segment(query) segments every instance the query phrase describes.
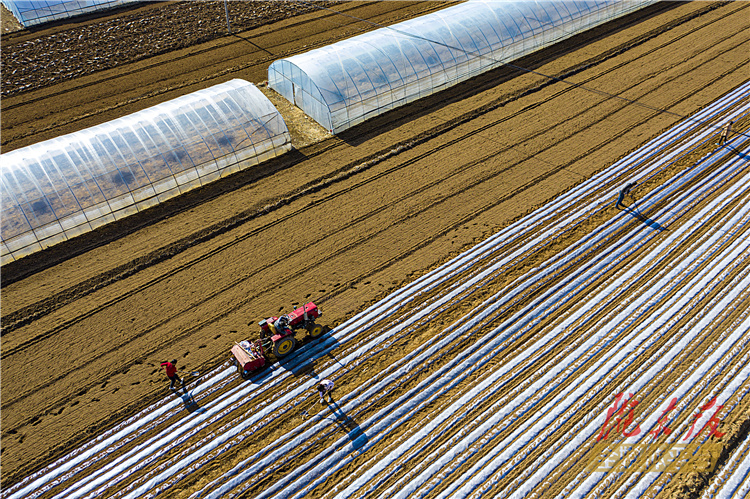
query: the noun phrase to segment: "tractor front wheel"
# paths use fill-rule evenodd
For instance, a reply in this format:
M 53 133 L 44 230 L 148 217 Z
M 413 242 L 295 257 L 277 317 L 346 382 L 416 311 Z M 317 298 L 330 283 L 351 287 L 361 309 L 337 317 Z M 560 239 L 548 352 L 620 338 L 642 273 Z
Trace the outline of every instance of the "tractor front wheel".
M 273 351 L 276 357 L 282 357 L 288 354 L 293 351 L 296 346 L 296 342 L 295 338 L 291 336 L 288 336 L 274 343 L 274 347 Z
M 324 330 L 323 326 L 314 323 L 307 327 L 307 329 L 309 334 L 312 338 L 316 338 L 320 336 L 322 334 Z

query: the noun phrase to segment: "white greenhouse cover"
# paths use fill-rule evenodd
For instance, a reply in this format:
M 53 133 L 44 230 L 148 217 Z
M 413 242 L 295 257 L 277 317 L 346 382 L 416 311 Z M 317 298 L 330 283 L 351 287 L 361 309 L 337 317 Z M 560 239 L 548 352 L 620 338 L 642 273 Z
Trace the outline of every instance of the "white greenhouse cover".
M 286 123 L 276 109 L 257 87 L 243 80 L 234 80 L 189 94 L 106 123 L 0 155 L 1 258 L 3 264 L 150 207 L 190 190 L 284 153 L 292 148 Z
M 99 10 L 109 9 L 143 0 L 2 0 L 3 4 L 8 8 L 23 26 L 27 27 L 83 14 Z
M 268 68 L 268 85 L 296 105 L 332 133 L 340 132 L 384 112 L 431 94 L 652 3 L 657 0 L 539 1 L 471 1 L 389 27 L 376 30 L 312 51 L 276 61 Z

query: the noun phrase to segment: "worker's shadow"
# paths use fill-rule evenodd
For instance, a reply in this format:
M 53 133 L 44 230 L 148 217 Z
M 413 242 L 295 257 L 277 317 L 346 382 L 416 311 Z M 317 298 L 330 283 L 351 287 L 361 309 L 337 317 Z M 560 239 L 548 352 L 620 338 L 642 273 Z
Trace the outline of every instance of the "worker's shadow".
M 654 221 L 640 213 L 637 209 L 634 209 L 628 206 L 623 206 L 621 209 L 632 216 L 640 221 L 649 227 L 659 231 L 664 231 L 668 230 L 667 228 Z
M 731 150 L 742 159 L 746 161 L 750 160 L 750 156 L 749 156 L 743 152 L 742 152 L 735 147 L 733 146 L 728 145 L 724 146 Z
M 278 360 L 280 366 L 284 369 L 291 372 L 295 377 L 300 377 L 307 376 L 316 377 L 315 366 L 317 361 L 321 359 L 331 359 L 337 362 L 339 361 L 332 353 L 338 348 L 339 344 L 335 338 L 329 335 L 330 328 L 326 328 L 325 332 L 317 338 L 305 338 L 304 345 L 309 348 L 300 349 L 292 354 Z M 324 345 L 324 348 L 314 348 L 319 345 Z
M 346 432 L 354 450 L 358 450 L 366 444 L 367 444 L 369 440 L 367 436 L 355 421 L 345 413 L 335 401 L 331 401 L 328 405 L 331 410 L 337 424 L 340 428 Z
M 200 407 L 193 397 L 192 392 L 191 394 L 184 385 L 182 388 L 182 393 L 180 396 L 183 402 L 185 410 L 191 413 L 204 413 L 207 409 Z

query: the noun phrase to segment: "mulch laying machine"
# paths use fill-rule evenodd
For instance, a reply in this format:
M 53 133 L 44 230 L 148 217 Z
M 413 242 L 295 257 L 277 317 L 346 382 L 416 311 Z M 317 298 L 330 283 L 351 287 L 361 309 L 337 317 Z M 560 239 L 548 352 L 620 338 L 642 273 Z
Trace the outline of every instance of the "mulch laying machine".
M 260 328 L 260 338 L 252 342 L 245 340 L 234 345 L 231 350 L 235 364 L 243 378 L 247 378 L 267 364 L 267 352 L 272 351 L 276 358 L 284 357 L 295 349 L 297 342 L 295 336 L 296 332 L 302 329 L 306 330 L 310 337 L 316 338 L 324 332 L 323 326 L 314 322 L 323 314 L 312 301 L 300 307 L 295 307 L 293 311 L 278 317 L 270 317 L 259 322 Z

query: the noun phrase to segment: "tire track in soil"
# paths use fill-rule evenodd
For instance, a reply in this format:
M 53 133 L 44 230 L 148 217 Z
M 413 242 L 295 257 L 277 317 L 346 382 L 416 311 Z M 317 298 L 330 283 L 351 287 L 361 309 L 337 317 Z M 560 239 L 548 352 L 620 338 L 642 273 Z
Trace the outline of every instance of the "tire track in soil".
M 483 209 L 475 212 L 463 219 L 442 233 L 428 240 L 424 240 L 421 244 L 414 247 L 387 262 L 368 274 L 361 275 L 356 282 L 360 282 L 378 271 L 379 271 L 396 261 L 414 252 L 428 244 L 435 239 L 471 220 L 483 211 L 499 204 L 506 200 L 506 198 L 503 198 L 498 201 L 487 206 Z M 174 339 L 173 342 L 178 341 L 181 337 L 186 337 L 198 330 L 217 321 L 235 311 L 269 290 L 264 290 L 247 298 L 242 302 L 236 305 L 232 310 L 228 310 L 218 316 L 214 317 L 199 324 L 193 328 L 186 331 Z M 27 393 L 6 403 L 5 408 L 7 409 L 23 399 L 34 391 L 30 389 Z M 143 336 L 157 329 L 175 317 L 171 317 L 167 319 L 138 335 L 137 337 Z M 71 399 L 67 399 L 52 406 L 52 412 L 59 407 L 64 406 L 70 403 Z M 99 383 L 91 383 L 75 394 L 79 396 L 81 391 L 87 392 Z M 55 381 L 59 381 L 77 369 L 74 369 L 69 372 L 62 373 L 58 375 Z M 236 282 L 220 291 L 213 293 L 209 299 L 218 295 L 222 292 L 235 286 Z M 129 368 L 141 361 L 141 359 L 137 359 L 125 367 Z M 155 347 L 147 354 L 151 354 L 164 346 L 160 345 Z M 588 151 L 570 162 L 570 165 L 588 153 Z M 327 295 L 333 296 L 342 292 L 344 288 Z M 118 347 L 114 346 L 106 353 L 113 353 Z M 93 359 L 83 366 L 81 368 L 93 363 Z M 30 416 L 28 421 L 30 421 L 38 416 Z M 300 271 L 294 275 L 300 275 L 304 272 Z M 316 264 L 314 264 L 309 267 L 314 268 Z M 546 175 L 548 178 L 551 174 Z M 529 184 L 533 185 L 534 181 Z M 338 252 L 343 252 L 343 249 Z
M 679 327 L 681 323 L 685 322 L 689 320 L 694 320 L 691 316 L 686 316 L 681 319 L 675 326 L 675 327 Z M 706 223 L 705 222 L 704 229 L 705 227 L 704 233 L 709 231 L 711 227 L 711 226 L 715 225 L 710 221 Z M 674 366 L 676 367 L 682 364 L 682 362 L 678 356 L 678 360 L 672 362 L 676 365 Z M 685 357 L 685 358 L 689 357 L 689 351 L 687 352 L 682 352 L 679 357 Z M 702 340 L 698 339 L 692 342 L 696 347 L 700 345 L 701 341 Z M 665 373 L 673 372 L 674 371 L 668 367 L 670 366 L 667 366 L 664 370 Z M 738 271 L 737 269 L 733 272 L 737 273 L 741 269 L 743 273 L 747 272 L 741 268 Z M 727 241 L 728 240 L 725 240 L 724 245 L 728 244 L 732 241 L 731 240 Z M 733 207 L 731 208 L 735 208 L 740 204 L 735 202 Z M 622 374 L 619 376 L 623 377 L 629 374 L 626 372 Z M 659 344 L 657 342 L 656 347 L 651 347 L 658 350 Z M 687 240 L 683 243 L 686 244 L 690 243 L 690 240 Z M 570 470 L 566 470 L 565 473 L 570 472 Z M 702 297 L 703 301 L 704 300 L 708 298 Z M 682 292 L 682 290 L 677 290 L 677 292 Z M 661 343 L 665 343 L 664 339 L 663 341 L 662 339 Z M 674 289 L 671 294 L 675 293 Z M 738 303 L 742 303 L 741 299 Z M 671 338 L 670 341 L 674 341 Z M 562 433 L 567 433 L 565 432 L 559 432 Z M 717 217 L 721 215 L 716 215 Z M 726 291 L 722 291 L 720 292 L 724 292 Z M 641 393 L 643 392 L 639 392 L 639 394 Z M 646 401 L 645 398 L 644 401 Z M 643 252 L 642 250 L 641 253 Z M 639 399 L 640 401 L 640 396 Z
M 332 179 L 315 179 L 318 184 L 274 203 L 272 208 L 254 212 L 251 216 L 242 217 L 240 222 L 236 222 L 229 225 L 222 224 L 219 230 L 185 244 L 177 245 L 180 249 L 168 252 L 170 258 L 181 251 L 217 236 L 299 199 L 316 192 L 339 181 L 348 179 L 349 175 L 342 175 L 343 172 L 361 173 L 379 162 L 431 140 L 435 140 L 448 131 L 517 100 L 556 83 L 554 79 L 525 90 L 507 99 L 500 99 L 486 107 L 466 114 L 435 129 L 429 130 L 410 142 L 402 142 L 389 151 L 381 150 L 362 161 L 368 165 L 350 163 L 335 173 L 339 177 Z M 48 298 L 42 303 L 37 303 L 7 315 L 3 319 L 3 334 L 25 325 L 106 285 L 137 273 L 139 269 L 147 268 L 168 258 L 164 255 L 158 257 L 146 257 L 144 262 L 136 266 L 131 263 L 121 266 L 122 271 L 116 271 L 106 276 L 101 275 L 91 279 L 73 289 L 65 290 Z M 461 140 L 480 134 L 503 122 L 508 121 L 528 111 L 546 105 L 545 101 L 532 104 L 512 114 L 483 126 L 472 132 L 437 147 L 435 151 L 459 144 Z M 717 19 L 713 19 L 707 24 L 651 49 L 637 58 L 643 58 L 680 40 L 686 36 L 713 24 Z M 576 83 L 577 86 L 586 85 L 600 77 L 622 68 L 638 59 L 634 59 L 616 65 L 605 71 Z M 557 79 L 566 79 L 592 66 L 591 60 L 586 63 L 553 77 Z M 234 243 L 227 244 L 226 249 L 257 235 L 260 231 L 268 229 L 278 224 L 282 220 L 275 220 L 248 236 L 238 238 Z M 530 137 L 527 142 L 534 138 L 543 136 L 558 124 L 541 130 Z M 554 94 L 550 98 L 560 97 L 576 88 L 568 87 Z M 597 104 L 590 107 L 574 115 L 573 118 L 581 116 Z M 497 152 L 502 153 L 516 146 L 508 146 Z M 312 209 L 323 201 L 319 200 L 306 209 Z M 623 95 L 634 87 L 630 87 L 621 91 L 618 95 Z M 601 64 L 610 58 L 597 60 L 595 64 Z M 732 37 L 730 35 L 719 40 L 723 42 Z M 157 277 L 154 283 L 164 280 Z M 488 159 L 492 155 L 487 155 L 481 161 Z M 728 12 L 719 19 L 727 18 Z M 190 268 L 189 263 L 181 268 Z M 405 163 L 404 168 L 412 163 Z M 340 195 L 336 193 L 331 199 Z M 205 259 L 199 258 L 196 263 Z
M 656 410 L 663 397 L 663 391 L 656 391 L 656 388 L 648 388 L 649 384 L 659 386 L 669 381 L 664 381 L 658 378 L 653 378 L 644 389 L 638 392 L 639 412 L 648 413 Z M 671 362 L 671 366 L 666 366 L 664 370 L 664 377 L 668 377 L 672 373 L 678 372 L 677 368 L 683 364 L 704 341 L 710 341 L 711 338 L 708 331 L 692 340 L 693 347 L 689 347 L 679 354 L 677 358 Z M 674 341 L 673 337 L 665 335 L 658 340 L 651 344 L 649 349 L 656 352 Z M 604 350 L 592 357 L 579 368 L 584 371 L 588 364 L 593 364 L 597 360 L 611 354 L 614 347 L 609 350 Z M 528 468 L 512 470 L 507 475 L 506 483 L 511 483 L 523 474 L 531 473 Z M 610 381 L 613 385 L 621 383 L 625 384 L 627 378 L 632 375 L 629 371 L 624 371 Z M 584 469 L 588 462 L 579 463 L 580 459 L 576 459 L 579 468 L 566 468 L 559 473 L 572 473 L 576 474 Z M 695 319 L 686 314 L 671 327 L 679 330 L 688 322 Z M 536 461 L 547 449 L 535 450 L 529 449 L 528 458 L 530 462 Z M 698 302 L 715 300 L 715 295 L 728 292 L 724 289 L 715 289 L 712 294 L 701 297 Z M 573 426 L 579 422 L 575 421 L 566 426 L 561 427 L 555 434 L 566 435 L 572 432 Z M 736 269 L 724 278 L 731 279 L 748 271 L 740 267 Z M 650 245 L 629 256 L 636 262 L 640 255 L 650 251 Z M 683 288 L 674 288 L 663 297 L 666 299 L 684 292 Z M 641 277 L 632 277 L 632 281 L 640 280 L 649 283 L 649 273 L 653 274 L 658 271 L 652 270 Z M 641 317 L 639 321 L 630 323 L 628 327 L 633 328 L 646 321 L 646 317 Z M 646 367 L 657 361 L 656 356 L 650 356 Z M 703 235 L 708 236 L 712 223 L 708 222 Z M 560 493 L 561 485 L 551 492 L 555 494 Z M 733 211 L 732 208 L 737 208 L 738 202 L 732 207 L 723 211 Z M 697 268 L 714 264 L 705 262 Z M 578 379 L 571 379 L 570 384 L 578 383 Z M 567 441 L 561 440 L 558 447 L 563 445 Z M 729 244 L 732 240 L 725 240 L 723 245 Z M 544 494 L 547 490 L 540 490 L 536 492 Z M 626 301 L 627 297 L 623 296 L 621 301 Z M 713 218 L 721 218 L 720 213 Z M 617 272 L 625 272 L 618 267 Z M 601 316 L 603 312 L 598 312 L 596 316 Z M 699 304 L 694 300 L 693 307 Z M 612 306 L 622 307 L 621 303 Z M 687 244 L 691 241 L 683 241 L 683 244 Z M 556 483 L 555 478 L 549 481 Z M 743 303 L 739 299 L 736 303 Z M 642 410 L 643 405 L 648 408 Z M 643 396 L 644 392 L 650 395 Z M 632 295 L 638 291 L 632 291 Z M 714 332 L 719 328 L 713 328 Z M 561 462 L 560 467 L 565 466 Z M 561 389 L 566 385 L 561 385 Z
M 235 59 L 243 59 L 247 57 L 246 53 L 228 58 L 222 57 L 222 61 L 214 64 L 219 67 L 215 72 L 197 78 L 183 79 L 179 84 L 167 85 L 160 88 L 105 107 L 101 107 L 60 122 L 56 122 L 46 127 L 36 128 L 31 132 L 11 136 L 11 140 L 0 142 L 5 150 L 12 141 L 20 141 L 29 137 L 61 128 L 74 123 L 163 95 L 190 88 L 198 84 L 212 81 L 220 77 L 267 66 L 275 60 L 298 53 L 297 49 L 279 51 L 276 55 L 253 57 L 251 61 L 232 66 L 228 63 Z M 168 61 L 160 61 L 114 75 L 108 75 L 97 80 L 6 106 L 3 110 L 10 111 L 53 99 L 63 99 L 65 95 L 77 93 L 112 81 L 155 70 L 166 64 L 186 62 L 190 59 L 204 57 L 208 54 L 230 48 L 234 45 L 245 46 L 248 42 L 241 34 L 233 35 L 239 39 L 188 53 Z M 337 41 L 339 37 L 331 37 L 309 43 L 310 34 L 298 38 L 286 39 L 281 43 L 267 47 L 264 51 L 289 45 L 302 46 L 302 41 L 308 42 L 304 46 L 309 50 L 325 46 Z M 194 65 L 186 63 L 181 72 L 159 79 L 151 81 L 150 85 L 165 84 L 181 77 L 195 73 Z M 326 14 L 322 19 L 318 18 L 313 21 L 307 20 L 292 24 L 284 30 L 304 33 L 304 30 L 295 30 L 294 28 L 314 26 L 323 19 L 336 17 L 336 14 Z M 440 2 L 431 2 L 416 15 L 424 15 L 443 8 Z M 4 128 L 7 133 L 20 126 L 35 122 L 36 119 L 31 118 L 26 120 L 22 119 Z M 348 9 L 344 8 L 343 12 L 364 10 L 377 2 L 371 2 L 364 5 L 356 5 Z M 410 6 L 404 6 L 386 13 L 390 16 L 402 10 L 412 11 Z M 370 29 L 364 28 L 353 34 L 360 34 Z M 344 29 L 348 25 L 340 25 L 339 29 Z M 355 24 L 360 21 L 355 20 L 350 23 Z M 212 44 L 217 42 L 206 42 Z
M 648 41 L 662 33 L 709 12 L 717 8 L 717 5 L 711 5 L 682 17 L 647 33 L 602 54 L 585 61 L 568 71 L 553 75 L 554 79 L 565 79 L 587 69 L 593 65 L 599 64 L 628 50 Z M 567 51 L 567 49 L 557 49 L 557 45 L 528 57 L 530 64 L 524 64 L 529 67 L 536 67 L 552 60 L 556 57 Z M 554 83 L 554 81 L 548 81 L 522 91 L 505 101 L 477 111 L 488 112 L 520 98 L 529 95 Z M 392 122 L 388 121 L 379 123 L 367 130 L 365 134 L 374 136 L 393 126 Z M 308 158 L 312 158 L 332 150 L 344 147 L 341 143 L 334 143 L 307 154 Z M 92 278 L 78 288 L 89 289 L 99 285 L 99 281 L 108 281 L 112 279 Z M 28 273 L 17 276 L 7 274 L 2 284 L 6 285 L 28 276 Z M 500 84 L 493 76 L 487 84 L 482 84 L 480 89 L 470 92 L 471 94 Z M 360 161 L 365 162 L 388 152 L 385 148 L 366 157 Z M 513 69 L 510 74 L 503 78 L 500 83 L 523 73 Z M 437 131 L 427 131 L 420 135 L 417 139 L 426 134 L 428 138 Z M 602 38 L 606 35 L 594 35 L 594 39 Z M 473 118 L 469 115 L 462 118 L 467 121 Z M 631 25 L 634 21 L 623 22 L 627 26 Z M 339 174 L 341 170 L 331 173 L 331 175 Z M 128 263 L 119 268 L 128 268 Z M 59 294 L 69 294 L 67 290 Z M 404 141 L 395 146 L 404 145 Z M 296 164 L 300 161 L 293 161 L 292 165 Z M 216 224 L 222 227 L 227 224 Z M 156 263 L 161 260 L 151 260 Z M 197 239 L 202 241 L 206 237 Z M 113 274 L 109 271 L 106 275 Z M 380 121 L 375 118 L 374 122 Z M 721 19 L 728 16 L 724 15 Z
M 356 188 L 387 176 L 396 171 L 411 165 L 418 160 L 433 154 L 446 147 L 456 145 L 462 141 L 504 121 L 502 118 L 477 130 L 473 130 L 441 147 L 435 148 L 409 162 L 400 164 L 372 178 L 361 182 L 348 189 L 314 202 L 298 211 L 273 222 L 262 228 L 235 239 L 153 280 L 90 311 L 86 314 L 69 320 L 42 336 L 33 338 L 16 347 L 4 349 L 2 358 L 15 354 L 61 332 L 75 324 L 94 316 L 102 310 L 135 295 L 156 284 L 163 281 L 192 266 L 207 259 L 239 242 L 257 236 L 261 232 L 290 219 L 323 203 L 333 200 L 341 195 L 348 194 Z M 532 179 L 521 188 L 507 195 L 499 197 L 494 201 L 467 215 L 441 232 L 423 240 L 403 252 L 350 282 L 358 283 L 429 244 L 438 238 L 474 219 L 481 213 L 499 205 L 521 192 L 565 169 L 589 154 L 611 139 L 607 139 L 574 157 L 564 164 Z M 237 311 L 273 288 L 272 284 L 247 297 L 221 313 L 200 322 L 191 328 L 177 335 L 172 336 L 173 343 L 178 341 Z M 256 272 L 234 280 L 225 286 L 214 291 L 198 306 L 232 289 L 243 282 L 256 279 L 266 271 L 289 257 L 285 257 L 263 266 Z M 390 228 L 386 227 L 372 235 L 365 235 L 356 241 L 344 246 L 339 246 L 335 252 L 324 257 L 326 259 L 345 253 L 368 241 L 372 237 L 383 233 Z M 181 315 L 193 311 L 189 309 L 163 319 L 141 333 L 131 336 L 128 341 L 148 335 Z M 445 202 L 454 196 L 461 195 L 460 191 L 427 205 L 422 209 L 399 219 L 396 224 L 424 213 Z M 518 162 L 496 173 L 492 173 L 463 188 L 462 191 L 481 184 L 528 160 L 532 156 L 528 156 Z M 27 392 L 9 400 L 5 400 L 3 406 L 6 410 L 36 391 L 32 386 Z M 291 274 L 291 278 L 298 277 L 320 265 L 320 260 L 311 261 L 305 266 L 300 268 Z M 97 362 L 96 358 L 83 365 L 57 374 L 53 381 L 60 381 L 75 371 Z M 629 104 L 623 102 L 622 107 L 618 108 L 575 133 L 581 133 L 594 125 L 607 119 Z M 459 170 L 463 171 L 487 160 L 498 153 L 493 152 L 464 166 Z M 350 285 L 346 285 L 326 294 L 319 300 L 321 304 L 345 290 Z M 654 115 L 650 115 L 630 127 L 619 132 L 615 138 L 623 136 L 632 129 L 651 119 Z M 295 252 L 295 254 L 307 251 L 321 240 L 318 240 Z M 686 93 L 682 98 L 667 107 L 672 108 L 681 101 L 690 97 L 692 93 Z M 123 345 L 114 344 L 104 354 L 111 354 Z M 676 76 L 661 85 L 653 93 L 663 86 L 687 73 L 687 72 Z M 143 358 L 133 360 L 124 367 L 129 369 Z M 142 358 L 147 357 L 163 346 L 155 347 Z M 360 220 L 354 220 L 343 228 L 354 226 Z M 550 147 L 557 145 L 570 137 L 565 136 Z M 539 136 L 548 133 L 551 128 L 535 134 Z M 379 210 L 362 217 L 365 218 L 377 215 Z M 86 387 L 87 391 L 99 383 L 91 383 Z M 69 399 L 53 406 L 67 405 Z M 726 74 L 733 72 L 734 68 L 726 71 Z M 717 82 L 723 75 L 712 80 Z M 437 186 L 439 180 L 432 183 Z M 418 192 L 428 187 L 417 189 Z
M 17 103 L 6 106 L 4 110 L 11 110 L 28 105 L 36 104 L 44 100 L 60 97 L 108 82 L 158 68 L 163 65 L 164 61 L 144 65 L 136 69 L 132 69 L 121 72 L 111 77 L 104 77 L 89 82 L 78 84 L 66 89 L 56 91 L 40 97 L 33 97 Z M 244 46 L 248 41 L 240 36 L 244 31 L 234 36 L 241 39 L 229 39 L 223 37 L 193 46 L 199 48 L 169 61 L 174 62 L 200 56 L 218 50 L 229 48 L 233 46 Z M 257 59 L 253 59 L 252 63 L 244 65 L 244 68 L 268 64 L 279 57 L 274 56 Z M 299 42 L 303 37 L 299 37 L 265 48 L 266 53 L 290 43 Z M 292 29 L 314 24 L 307 20 L 289 23 L 286 27 Z M 345 5 L 340 11 L 345 13 L 363 8 L 360 4 L 352 8 Z M 325 14 L 315 20 L 316 24 L 322 20 L 333 17 L 333 14 Z M 267 29 L 267 26 L 251 28 L 245 31 L 253 31 L 261 29 Z M 315 44 L 322 46 L 330 44 L 331 39 Z M 216 46 L 200 48 L 202 46 L 216 41 Z M 181 76 L 191 73 L 190 69 L 176 75 Z M 18 121 L 17 124 L 26 124 L 35 120 Z M 127 62 L 131 64 L 141 61 L 136 60 Z M 239 55 L 228 60 L 240 59 Z M 180 50 L 189 50 L 193 47 L 186 47 Z M 300 32 L 295 29 L 294 35 Z M 195 79 L 194 83 L 199 82 Z
M 311 449 L 306 449 L 308 451 Z M 302 452 L 304 451 L 299 451 Z M 289 458 L 292 459 L 294 458 Z M 429 417 L 428 418 L 429 420 Z M 356 418 L 355 417 L 355 419 L 356 419 Z M 338 482 L 337 481 L 337 483 L 338 483 Z
M 557 433 L 560 434 L 567 434 L 567 432 L 563 431 L 565 429 L 563 428 Z M 511 428 L 505 431 L 510 432 L 512 428 Z M 476 418 L 473 419 L 476 420 Z M 464 461 L 461 462 L 464 463 Z

